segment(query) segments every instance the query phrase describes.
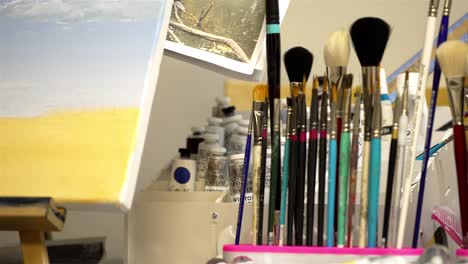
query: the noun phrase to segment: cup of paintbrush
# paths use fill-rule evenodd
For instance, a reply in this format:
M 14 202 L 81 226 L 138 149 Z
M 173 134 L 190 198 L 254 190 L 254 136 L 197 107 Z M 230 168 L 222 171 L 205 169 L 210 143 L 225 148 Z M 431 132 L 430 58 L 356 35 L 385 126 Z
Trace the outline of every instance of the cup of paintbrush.
M 338 30 L 331 34 L 324 48 L 324 56 L 328 78 L 332 88 L 337 90 L 336 117 L 336 121 L 337 129 L 336 133 L 337 143 L 337 160 L 340 160 L 340 145 L 343 120 L 343 111 L 344 103 L 342 82 L 346 73 L 346 69 L 349 59 L 350 48 L 348 35 L 346 31 L 342 30 Z M 335 207 L 334 220 L 334 229 L 336 235 L 338 222 L 337 217 L 338 214 L 337 209 L 339 207 Z M 339 175 L 339 168 L 340 164 L 336 164 L 336 174 Z M 335 201 L 338 201 L 338 191 L 335 194 Z M 339 185 L 339 177 L 335 180 L 338 187 Z
M 318 94 L 319 82 L 316 76 L 313 81 L 312 96 L 311 100 L 310 113 L 310 120 L 309 141 L 307 169 L 307 206 L 306 219 L 307 217 L 306 226 L 306 245 L 311 247 L 313 243 L 314 223 L 315 192 L 316 180 L 317 158 L 318 140 L 319 111 L 318 107 Z
M 357 87 L 355 93 L 355 102 L 353 116 L 353 121 L 352 138 L 350 158 L 350 167 L 349 172 L 350 172 L 349 195 L 347 229 L 348 242 L 347 246 L 352 247 L 353 233 L 354 228 L 353 223 L 355 211 L 356 203 L 357 175 L 358 168 L 359 152 L 360 119 L 361 110 L 362 94 L 361 87 Z
M 253 245 L 262 245 L 262 233 L 264 231 L 259 229 L 259 223 L 264 220 L 260 218 L 260 181 L 261 175 L 262 145 L 263 139 L 262 137 L 263 123 L 266 122 L 265 117 L 266 105 L 265 101 L 266 93 L 264 86 L 257 86 L 254 92 L 253 115 L 253 147 L 252 176 L 253 207 L 252 216 L 252 221 Z
M 340 144 L 339 167 L 339 185 L 338 214 L 337 247 L 344 247 L 345 243 L 346 225 L 346 215 L 348 200 L 348 190 L 349 176 L 351 145 L 351 109 L 352 89 L 353 75 L 349 74 L 344 77 L 342 85 L 343 87 L 343 124 Z
M 303 47 L 295 47 L 290 49 L 285 53 L 284 58 L 285 67 L 289 77 L 291 89 L 297 89 L 298 91 L 296 107 L 297 119 L 297 133 L 299 137 L 297 147 L 297 164 L 296 185 L 296 189 L 295 193 L 296 197 L 295 206 L 295 241 L 297 246 L 302 245 L 303 241 L 303 226 L 304 204 L 305 181 L 306 163 L 306 129 L 307 127 L 305 83 L 306 83 L 311 71 L 313 60 L 313 54 Z
M 374 123 L 380 121 L 380 112 L 374 114 L 373 111 L 380 111 L 380 90 L 376 87 L 379 74 L 378 66 L 379 66 L 385 50 L 390 34 L 390 26 L 383 20 L 379 18 L 369 17 L 365 17 L 359 19 L 352 24 L 350 31 L 351 39 L 362 68 L 363 82 L 363 96 L 365 112 L 365 128 L 363 152 L 363 164 L 361 182 L 361 211 L 360 220 L 359 247 L 365 247 L 366 235 L 366 228 L 368 232 L 368 247 L 376 247 L 377 229 L 377 218 L 379 185 L 378 187 L 380 177 L 376 173 L 380 171 L 380 123 Z M 371 148 L 374 150 L 375 155 L 373 156 Z M 378 93 L 379 97 L 373 99 Z M 376 115 L 375 120 L 372 115 Z M 368 219 L 373 221 L 368 223 Z
M 438 48 L 436 53 L 441 69 L 445 76 L 449 95 L 449 99 L 451 108 L 453 125 L 455 160 L 457 174 L 461 221 L 462 223 L 462 235 L 464 244 L 464 248 L 468 248 L 468 184 L 466 143 L 464 121 L 464 99 L 465 65 L 465 58 L 468 53 L 468 44 L 461 41 L 447 41 Z

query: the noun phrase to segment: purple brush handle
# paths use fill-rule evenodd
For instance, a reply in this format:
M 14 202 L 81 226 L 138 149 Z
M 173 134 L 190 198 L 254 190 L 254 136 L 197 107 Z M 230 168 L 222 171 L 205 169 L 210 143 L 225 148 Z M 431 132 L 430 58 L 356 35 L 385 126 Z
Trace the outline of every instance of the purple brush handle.
M 244 160 L 243 173 L 242 185 L 241 190 L 241 196 L 239 202 L 239 208 L 236 233 L 235 241 L 235 245 L 239 245 L 240 242 L 241 230 L 243 215 L 244 203 L 246 190 L 248 174 L 249 170 L 249 166 L 251 147 L 251 139 L 252 135 L 250 133 L 247 137 Z

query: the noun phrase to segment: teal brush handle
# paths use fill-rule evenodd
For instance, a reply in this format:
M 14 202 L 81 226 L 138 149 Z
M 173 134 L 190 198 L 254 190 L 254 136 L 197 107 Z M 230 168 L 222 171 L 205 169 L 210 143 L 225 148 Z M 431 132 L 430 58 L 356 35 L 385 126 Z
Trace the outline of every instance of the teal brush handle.
M 378 213 L 379 187 L 380 178 L 381 158 L 381 138 L 371 138 L 371 145 L 370 168 L 369 181 L 368 216 L 368 248 L 375 248 L 376 246 L 377 235 Z
M 279 246 L 282 246 L 284 241 L 285 235 L 285 227 L 286 205 L 288 184 L 289 172 L 289 159 L 290 145 L 290 141 L 287 137 L 284 148 L 283 167 L 283 175 L 281 193 L 281 202 L 280 219 L 280 223 Z
M 343 132 L 341 136 L 340 148 L 339 173 L 339 189 L 338 212 L 338 228 L 337 247 L 343 247 L 345 243 L 346 221 L 346 212 L 348 193 L 348 187 L 350 156 L 350 132 Z
M 334 217 L 336 182 L 336 177 L 337 155 L 337 139 L 330 139 L 329 146 L 329 161 L 328 174 L 329 178 L 328 183 L 328 205 L 327 228 L 327 247 L 334 247 Z

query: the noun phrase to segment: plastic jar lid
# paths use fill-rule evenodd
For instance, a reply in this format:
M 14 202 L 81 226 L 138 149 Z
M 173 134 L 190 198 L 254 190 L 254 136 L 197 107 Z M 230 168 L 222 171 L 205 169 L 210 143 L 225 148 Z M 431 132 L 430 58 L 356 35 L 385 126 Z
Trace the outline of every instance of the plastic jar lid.
M 200 134 L 204 132 L 205 132 L 205 128 L 200 126 L 195 126 L 191 128 L 192 133 L 200 133 Z
M 223 122 L 222 123 L 223 125 L 227 125 L 227 124 L 235 122 L 238 123 L 242 120 L 242 115 L 238 115 L 240 114 L 229 117 L 224 118 Z
M 241 135 L 248 135 L 248 128 L 240 126 L 241 127 L 237 127 L 236 129 L 236 133 L 240 134 Z
M 217 146 L 213 146 L 208 149 L 210 153 L 218 153 L 223 154 L 227 152 L 227 149 L 223 147 Z
M 210 133 L 207 133 L 203 134 L 203 136 L 204 140 L 205 138 L 205 142 L 215 143 L 219 141 L 219 135 L 217 134 Z
M 224 97 L 216 97 L 215 100 L 217 104 L 225 106 L 229 105 L 231 101 L 231 98 L 226 96 Z
M 242 162 L 245 156 L 245 154 L 232 154 L 234 155 L 230 155 L 230 159 L 233 160 L 242 160 Z
M 214 117 L 208 117 L 207 120 L 208 124 L 211 125 L 220 125 L 223 121 L 223 119 L 222 118 Z
M 239 124 L 239 125 L 243 127 L 247 127 L 247 129 L 250 123 L 250 120 L 249 120 L 244 119 L 240 121 Z

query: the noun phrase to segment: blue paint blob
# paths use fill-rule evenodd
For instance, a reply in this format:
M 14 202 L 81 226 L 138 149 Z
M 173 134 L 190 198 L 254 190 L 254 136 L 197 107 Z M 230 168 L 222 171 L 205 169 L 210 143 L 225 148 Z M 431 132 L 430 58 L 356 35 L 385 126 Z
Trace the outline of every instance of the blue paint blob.
M 178 167 L 174 172 L 174 178 L 179 184 L 183 184 L 187 183 L 190 179 L 190 171 L 187 169 L 183 167 Z

